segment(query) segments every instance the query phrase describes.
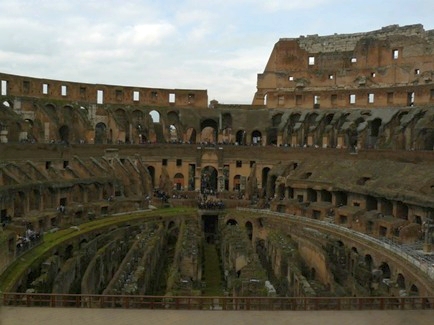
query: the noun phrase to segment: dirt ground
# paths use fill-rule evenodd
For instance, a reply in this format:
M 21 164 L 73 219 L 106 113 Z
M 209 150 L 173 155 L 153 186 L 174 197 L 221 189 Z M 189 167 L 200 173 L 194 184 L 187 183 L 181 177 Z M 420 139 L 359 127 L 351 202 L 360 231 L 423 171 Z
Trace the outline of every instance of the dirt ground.
M 315 311 L 308 312 L 300 311 L 277 311 L 273 312 L 257 311 L 191 311 L 157 310 L 93 309 L 55 308 L 23 307 L 0 307 L 0 325 L 19 325 L 23 324 L 40 325 L 134 325 L 140 324 L 177 325 L 187 324 L 192 325 L 201 324 L 212 325 L 216 324 L 267 325 L 293 324 L 302 325 L 392 325 L 429 325 L 434 324 L 434 310 L 396 311 Z

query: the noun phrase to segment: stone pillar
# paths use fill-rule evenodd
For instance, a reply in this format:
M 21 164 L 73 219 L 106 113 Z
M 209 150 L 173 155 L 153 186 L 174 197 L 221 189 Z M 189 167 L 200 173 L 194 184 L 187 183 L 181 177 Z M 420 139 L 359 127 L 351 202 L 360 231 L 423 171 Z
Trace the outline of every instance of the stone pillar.
M 219 192 L 223 192 L 225 188 L 224 185 L 225 185 L 225 181 L 224 177 L 220 172 L 220 176 L 217 177 L 218 182 L 217 185 L 217 191 Z
M 328 138 L 327 136 L 323 136 L 322 141 L 322 146 L 323 148 L 327 148 L 328 146 Z
M 46 143 L 49 143 L 50 141 L 50 124 L 49 122 L 45 122 L 44 125 L 44 139 Z M 53 140 L 55 140 L 54 138 Z
M 425 253 L 429 253 L 433 251 L 433 241 L 434 225 L 431 220 L 427 220 L 422 226 L 422 230 L 424 231 L 424 241 L 423 250 Z
M 8 131 L 6 130 L 1 130 L 0 133 L 0 143 L 8 143 Z
M 307 146 L 313 146 L 313 137 L 312 135 L 308 135 L 307 138 Z
M 345 141 L 344 136 L 338 136 L 337 139 L 337 148 L 346 148 L 345 143 Z
M 240 183 L 240 190 L 244 192 L 246 188 L 246 182 L 247 178 L 245 176 L 241 176 Z
M 201 188 L 201 169 L 199 168 L 196 169 L 197 172 L 194 178 L 195 180 L 195 190 L 199 192 L 200 192 Z
M 290 198 L 289 191 L 289 187 L 285 187 L 285 189 L 284 193 L 285 199 L 289 199 Z
M 277 146 L 279 146 L 283 145 L 283 138 L 282 134 L 278 134 L 277 139 Z

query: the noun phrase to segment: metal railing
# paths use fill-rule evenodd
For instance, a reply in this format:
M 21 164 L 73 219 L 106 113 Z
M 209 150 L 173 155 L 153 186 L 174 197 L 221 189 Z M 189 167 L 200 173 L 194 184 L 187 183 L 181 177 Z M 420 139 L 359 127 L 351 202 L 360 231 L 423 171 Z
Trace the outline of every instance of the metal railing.
M 147 309 L 192 310 L 261 310 L 266 311 L 279 310 L 283 311 L 293 310 L 300 311 L 323 310 L 411 310 L 434 309 L 434 297 L 214 297 L 192 296 L 152 296 L 130 295 L 101 295 L 79 294 L 54 294 L 32 293 L 3 293 L 3 306 L 50 307 L 96 308 Z

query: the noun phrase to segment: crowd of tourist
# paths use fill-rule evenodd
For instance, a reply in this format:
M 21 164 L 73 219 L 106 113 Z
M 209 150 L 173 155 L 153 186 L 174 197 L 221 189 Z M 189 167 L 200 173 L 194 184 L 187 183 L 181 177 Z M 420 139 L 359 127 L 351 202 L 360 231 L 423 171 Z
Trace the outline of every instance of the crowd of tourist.
M 19 235 L 17 235 L 16 242 L 16 255 L 19 255 L 24 252 L 31 248 L 37 244 L 42 241 L 43 235 L 39 232 L 33 231 L 32 229 L 28 228 L 23 236 Z
M 163 203 L 167 203 L 169 198 L 169 195 L 164 191 L 159 189 L 155 189 L 154 192 L 154 197 L 161 201 Z
M 207 193 L 203 193 L 199 195 L 198 200 L 198 208 L 201 209 L 213 210 L 222 209 L 225 207 L 223 201 L 221 200 L 216 199 L 214 195 L 212 193 L 211 195 Z
M 201 209 L 213 210 L 224 209 L 224 203 L 220 200 L 209 200 L 204 202 L 200 201 L 198 203 L 198 208 Z

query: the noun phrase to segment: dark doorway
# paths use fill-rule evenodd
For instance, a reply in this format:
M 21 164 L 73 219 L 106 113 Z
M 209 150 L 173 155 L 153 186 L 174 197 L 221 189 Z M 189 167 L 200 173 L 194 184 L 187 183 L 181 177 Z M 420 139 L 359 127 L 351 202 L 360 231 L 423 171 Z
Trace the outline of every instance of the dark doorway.
M 218 215 L 202 215 L 202 223 L 205 236 L 205 239 L 207 243 L 214 244 L 218 231 Z
M 65 125 L 63 125 L 59 130 L 60 141 L 65 143 L 68 144 L 69 142 L 69 127 Z

